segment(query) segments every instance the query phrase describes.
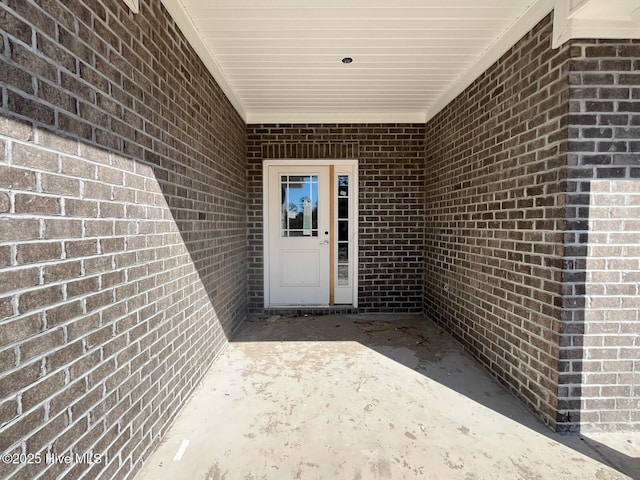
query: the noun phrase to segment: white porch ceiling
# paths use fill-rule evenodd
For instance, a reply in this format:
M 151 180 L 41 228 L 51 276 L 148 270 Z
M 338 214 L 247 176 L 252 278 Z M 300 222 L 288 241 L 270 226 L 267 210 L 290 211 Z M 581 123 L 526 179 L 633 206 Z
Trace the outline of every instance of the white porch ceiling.
M 555 0 L 203 0 L 162 0 L 236 108 L 247 123 L 341 122 L 425 122 L 459 93 L 553 8 Z M 345 57 L 354 58 L 350 65 L 340 62 Z

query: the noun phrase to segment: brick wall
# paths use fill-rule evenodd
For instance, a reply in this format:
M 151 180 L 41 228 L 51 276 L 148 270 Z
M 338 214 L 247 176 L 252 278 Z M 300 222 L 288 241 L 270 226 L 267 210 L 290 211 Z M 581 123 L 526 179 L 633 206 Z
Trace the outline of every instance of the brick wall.
M 565 295 L 560 356 L 560 392 L 559 417 L 565 430 L 595 430 L 640 429 L 640 308 L 638 287 L 640 274 L 640 122 L 640 41 L 573 41 L 571 50 L 569 150 L 569 180 L 567 202 L 567 223 L 565 271 Z
M 449 331 L 501 381 L 538 413 L 548 425 L 555 427 L 557 402 L 559 326 L 562 303 L 562 266 L 568 106 L 568 46 L 551 50 L 552 20 L 547 17 L 440 113 L 426 124 L 426 179 L 425 278 L 424 301 L 426 313 Z
M 0 3 L 0 69 L 2 112 L 0 119 L 0 452 L 40 455 L 41 464 L 0 464 L 0 478 L 130 478 L 158 440 L 246 312 L 246 177 L 245 126 L 157 0 L 140 1 L 141 13 L 133 16 L 120 0 L 11 1 Z M 83 454 L 89 452 L 100 455 L 99 462 L 47 463 L 45 454 Z
M 249 197 L 249 306 L 252 311 L 262 311 L 264 304 L 263 290 L 264 286 L 262 212 L 262 160 L 271 158 L 328 159 L 358 159 L 359 171 L 359 287 L 358 296 L 360 312 L 413 312 L 422 310 L 422 236 L 424 221 L 424 125 L 401 124 L 367 125 L 252 125 L 248 127 Z

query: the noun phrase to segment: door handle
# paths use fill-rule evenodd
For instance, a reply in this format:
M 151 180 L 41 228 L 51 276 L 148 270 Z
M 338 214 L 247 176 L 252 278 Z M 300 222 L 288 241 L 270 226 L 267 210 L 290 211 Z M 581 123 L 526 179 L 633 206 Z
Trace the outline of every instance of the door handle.
M 329 240 L 325 240 L 321 242 L 320 241 L 320 245 L 327 245 L 331 242 Z

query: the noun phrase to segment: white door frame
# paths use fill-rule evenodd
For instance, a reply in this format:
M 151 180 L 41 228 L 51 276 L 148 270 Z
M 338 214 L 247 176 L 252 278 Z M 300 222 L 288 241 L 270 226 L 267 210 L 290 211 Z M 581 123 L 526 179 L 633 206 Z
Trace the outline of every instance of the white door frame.
M 270 308 L 270 273 L 269 214 L 269 182 L 268 167 L 273 166 L 302 166 L 306 167 L 323 166 L 349 167 L 351 176 L 350 213 L 349 217 L 353 219 L 353 229 L 352 240 L 353 244 L 352 273 L 352 306 L 357 309 L 358 303 L 358 189 L 358 161 L 350 159 L 343 160 L 323 159 L 275 159 L 273 160 L 264 160 L 262 173 L 263 177 L 263 251 L 264 273 L 264 308 Z M 336 178 L 331 178 L 332 183 Z

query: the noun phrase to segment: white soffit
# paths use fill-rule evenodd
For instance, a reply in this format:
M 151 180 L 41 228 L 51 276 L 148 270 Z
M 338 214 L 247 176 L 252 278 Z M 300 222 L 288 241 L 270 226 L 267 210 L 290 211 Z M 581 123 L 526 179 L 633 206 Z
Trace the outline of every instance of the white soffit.
M 246 123 L 258 123 L 425 122 L 461 92 L 538 22 L 554 8 L 555 0 L 166 0 L 162 0 L 165 6 Z M 345 57 L 354 58 L 350 65 L 340 62 Z

